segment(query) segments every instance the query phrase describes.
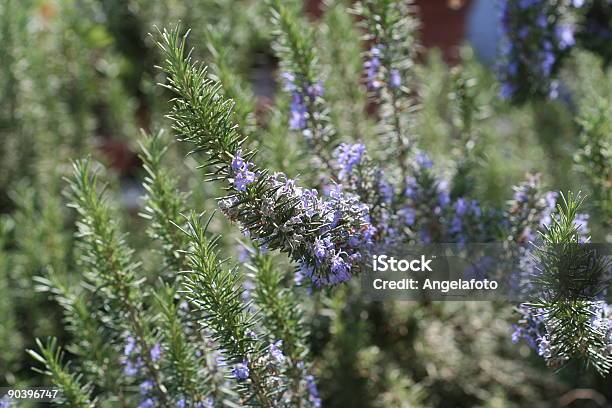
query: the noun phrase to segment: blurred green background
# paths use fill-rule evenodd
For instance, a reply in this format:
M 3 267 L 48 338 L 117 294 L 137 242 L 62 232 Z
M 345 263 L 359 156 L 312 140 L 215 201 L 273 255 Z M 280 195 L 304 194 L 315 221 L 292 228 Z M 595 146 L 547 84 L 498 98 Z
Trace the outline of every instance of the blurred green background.
M 141 202 L 143 172 L 136 152 L 140 128 L 152 131 L 164 126 L 169 94 L 155 83 L 165 81 L 155 65 L 161 63 L 150 32 L 178 23 L 191 30 L 190 45 L 195 47 L 195 56 L 213 67 L 212 72 L 231 87 L 230 94 L 240 100 L 239 125 L 249 128 L 266 166 L 292 176 L 308 174 L 309 158 L 287 131 L 288 99 L 277 94 L 277 62 L 272 50 L 268 8 L 263 0 L 0 0 L 0 386 L 22 387 L 47 385 L 47 379 L 31 370 L 33 363 L 24 350 L 34 347 L 34 338 L 53 335 L 67 341 L 60 308 L 38 289 L 35 278 L 53 270 L 70 282 L 79 278 L 79 267 L 72 262 L 74 215 L 65 208 L 63 176 L 70 172 L 70 159 L 90 155 L 107 165 L 111 188 L 122 210 L 124 226 L 147 271 L 158 259 L 148 247 L 142 220 L 136 216 Z M 349 286 L 303 300 L 310 316 L 312 354 L 326 407 L 503 407 L 612 406 L 612 382 L 576 365 L 555 374 L 523 344 L 511 344 L 512 306 L 487 303 L 428 304 L 406 303 L 365 304 Z M 413 124 L 421 147 L 428 151 L 444 172 L 460 154 L 453 98 L 457 76 L 467 77 L 474 94 L 481 158 L 474 176 L 475 195 L 485 204 L 502 208 L 526 173 L 541 173 L 544 185 L 551 190 L 591 192 L 584 178 L 575 168 L 574 156 L 580 144 L 576 115 L 593 101 L 612 99 L 612 76 L 594 55 L 577 49 L 562 73 L 566 97 L 514 107 L 500 100 L 494 74 L 460 37 L 468 3 L 442 1 L 423 4 L 423 10 L 435 3 L 448 8 L 446 17 L 433 13 L 424 16 L 424 39 L 414 92 L 421 106 Z M 286 1 L 304 9 L 304 15 L 314 27 L 334 122 L 341 134 L 362 139 L 375 152 L 377 142 L 364 88 L 359 86 L 362 68 L 360 34 L 344 2 L 331 0 L 317 5 Z M 195 209 L 213 209 L 219 192 L 210 184 L 204 184 L 196 163 L 181 146 L 172 145 L 168 161 Z M 236 229 L 218 216 L 211 229 L 222 234 L 227 256 L 236 256 Z M 606 220 L 595 212 L 590 224 L 595 242 L 606 241 Z M 461 26 L 439 41 L 430 33 L 445 30 L 445 22 Z

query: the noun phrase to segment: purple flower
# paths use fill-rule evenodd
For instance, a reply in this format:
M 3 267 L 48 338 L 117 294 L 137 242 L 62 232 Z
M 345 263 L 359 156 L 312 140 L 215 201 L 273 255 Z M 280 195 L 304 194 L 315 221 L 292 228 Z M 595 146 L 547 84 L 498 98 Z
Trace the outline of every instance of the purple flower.
M 512 83 L 504 82 L 506 83 L 502 83 L 500 91 L 500 96 L 504 99 L 512 99 L 517 90 L 517 86 Z
M 480 218 L 482 215 L 482 211 L 479 204 L 477 200 L 472 200 L 470 204 L 470 208 L 472 215 L 476 218 Z
M 542 226 L 549 226 L 552 221 L 551 215 L 554 211 L 556 207 L 557 193 L 552 191 L 546 193 L 544 198 L 545 204 L 541 211 L 541 215 L 539 223 Z
M 511 337 L 512 341 L 515 344 L 519 342 L 522 337 L 523 336 L 521 327 L 520 327 L 517 325 L 513 325 L 514 330 Z
M 455 210 L 457 215 L 459 216 L 463 216 L 467 211 L 469 207 L 468 204 L 465 199 L 461 198 L 458 198 L 455 204 Z
M 542 337 L 538 339 L 538 347 L 537 351 L 538 355 L 539 355 L 545 358 L 550 358 L 551 356 L 550 342 L 546 335 Z
M 256 180 L 257 176 L 254 172 L 248 169 L 254 165 L 250 162 L 246 162 L 241 156 L 241 152 L 239 149 L 234 156 L 232 160 L 231 167 L 234 173 L 234 187 L 239 191 L 245 191 L 247 186 L 252 183 Z
M 136 341 L 134 337 L 130 335 L 126 339 L 126 343 L 124 347 L 124 356 L 130 356 L 136 349 Z
M 155 384 L 152 380 L 146 380 L 141 383 L 139 387 L 141 396 L 142 395 L 148 395 L 153 388 L 154 388 Z
M 443 180 L 444 181 L 439 182 L 437 187 L 438 193 L 438 203 L 440 207 L 445 207 L 450 204 L 450 194 L 448 190 L 448 186 L 447 182 Z
M 156 343 L 151 349 L 150 351 L 150 355 L 153 362 L 155 362 L 159 360 L 161 356 L 162 352 L 162 349 L 160 343 Z
M 319 394 L 317 386 L 314 377 L 311 375 L 306 375 L 305 377 L 307 389 L 309 394 L 309 400 L 313 406 L 313 407 L 317 408 L 322 406 L 322 402 L 320 398 L 319 399 Z
M 297 88 L 295 84 L 295 76 L 293 73 L 287 72 L 283 72 L 281 75 L 284 81 L 284 90 L 289 92 L 293 92 L 297 90 Z
M 433 167 L 433 163 L 426 153 L 421 151 L 419 151 L 415 156 L 415 161 L 416 163 L 420 168 L 429 169 Z
M 311 98 L 320 97 L 324 95 L 324 89 L 323 85 L 321 81 L 319 81 L 314 84 L 308 86 L 307 91 L 308 94 Z
M 232 160 L 231 165 L 232 170 L 236 172 L 243 170 L 246 164 L 244 160 L 241 156 L 241 151 L 239 150 L 236 154 Z
M 124 347 L 123 355 L 121 358 L 121 362 L 124 367 L 124 374 L 127 376 L 136 376 L 139 372 L 143 364 L 141 358 L 138 354 L 139 352 L 138 347 L 136 343 L 136 340 L 133 336 L 129 335 L 126 338 L 126 343 Z
M 545 29 L 548 23 L 547 16 L 544 14 L 540 14 L 537 19 L 536 22 L 537 26 L 538 26 L 543 29 L 544 27 Z
M 248 248 L 245 247 L 241 245 L 238 248 L 238 261 L 241 263 L 246 263 L 250 261 L 251 257 L 251 253 Z
M 238 191 L 244 191 L 246 190 L 246 186 L 254 182 L 256 177 L 254 173 L 250 171 L 246 171 L 236 175 L 235 182 L 235 186 Z
M 142 362 L 139 357 L 135 362 L 130 359 L 125 360 L 123 364 L 124 364 L 124 374 L 129 377 L 132 377 L 137 375 L 142 367 Z
M 146 399 L 142 401 L 139 405 L 139 408 L 154 408 L 156 404 L 155 403 L 155 399 L 153 398 L 146 398 Z
M 297 271 L 294 279 L 296 283 L 296 285 L 301 285 L 303 281 L 304 278 L 309 278 L 310 280 L 313 276 L 314 271 L 314 267 L 309 265 L 305 262 L 300 262 L 299 267 Z
M 295 271 L 293 280 L 295 285 L 297 286 L 301 286 L 305 278 L 304 273 L 303 273 L 301 268 L 299 268 Z
M 519 203 L 525 203 L 528 201 L 528 197 L 527 193 L 523 190 L 518 190 L 514 193 L 513 200 Z
M 362 228 L 361 233 L 362 243 L 371 243 L 372 240 L 378 231 L 377 228 L 370 224 L 366 225 Z
M 331 242 L 329 237 L 327 237 L 323 239 L 318 238 L 315 240 L 314 249 L 314 253 L 316 257 L 320 260 L 325 259 L 329 251 L 333 248 L 333 244 Z
M 541 57 L 541 61 L 540 65 L 543 73 L 546 76 L 550 75 L 551 72 L 556 60 L 556 56 L 555 55 L 552 51 L 546 50 L 542 52 Z
M 186 402 L 185 398 L 182 398 L 177 401 L 176 408 L 186 408 Z
M 555 96 L 556 92 L 553 88 L 553 72 L 560 56 L 559 52 L 571 47 L 575 42 L 572 26 L 558 26 L 558 11 L 548 2 L 540 0 L 505 0 L 503 10 L 501 26 L 504 32 L 504 36 L 500 50 L 500 62 L 498 66 L 498 76 L 501 83 L 500 93 L 502 98 L 523 102 L 533 95 L 544 97 Z
M 282 363 L 285 359 L 285 357 L 281 349 L 283 342 L 282 340 L 278 340 L 270 345 L 270 354 L 278 363 Z
M 390 72 L 389 82 L 389 86 L 394 89 L 399 88 L 401 85 L 401 77 L 399 71 L 396 69 L 392 69 Z
M 575 44 L 574 31 L 572 27 L 568 26 L 562 26 L 557 28 L 556 32 L 559 45 L 561 49 L 567 49 Z
M 410 226 L 414 225 L 414 224 L 416 220 L 416 212 L 414 208 L 410 207 L 406 207 L 402 209 L 397 213 L 404 219 L 406 225 Z
M 454 234 L 459 234 L 462 230 L 463 225 L 461 217 L 457 216 L 454 216 L 452 220 L 450 228 L 450 232 Z
M 362 144 L 348 144 L 344 143 L 336 148 L 334 155 L 340 167 L 339 178 L 344 179 L 351 174 L 354 167 L 360 164 L 365 154 L 365 146 Z
M 331 278 L 335 280 L 331 283 L 338 283 L 346 281 L 350 279 L 349 272 L 350 268 L 346 261 L 338 254 L 332 258 L 331 263 L 331 271 L 333 275 Z
M 224 356 L 220 354 L 215 357 L 215 363 L 217 367 L 225 367 L 227 363 L 227 362 Z
M 366 69 L 366 80 L 368 89 L 373 90 L 377 90 L 381 88 L 382 84 L 378 78 L 381 65 L 379 57 L 381 54 L 381 46 L 371 46 L 369 53 L 369 59 L 363 64 Z
M 519 7 L 523 9 L 526 9 L 535 5 L 539 3 L 539 0 L 520 0 L 519 3 Z
M 386 181 L 381 175 L 380 181 L 379 184 L 379 191 L 384 203 L 390 204 L 393 201 L 395 194 L 394 188 L 392 184 Z
M 307 123 L 307 110 L 306 105 L 302 96 L 295 92 L 292 96 L 292 101 L 290 107 L 290 118 L 289 125 L 290 129 L 295 130 L 302 130 L 306 129 Z
M 312 137 L 312 132 L 308 127 L 307 119 L 309 114 L 308 107 L 309 103 L 314 102 L 319 97 L 324 96 L 324 89 L 322 81 L 317 81 L 312 83 L 306 80 L 299 82 L 295 74 L 287 72 L 282 74 L 284 81 L 284 89 L 291 94 L 291 98 L 289 124 L 290 130 L 301 130 L 306 138 Z
M 519 306 L 518 311 L 521 315 L 520 324 L 516 326 L 511 339 L 518 342 L 519 339 L 523 339 L 529 347 L 537 351 L 541 338 L 545 337 L 545 331 L 543 314 L 540 309 L 536 309 L 526 306 Z
M 250 373 L 247 360 L 246 359 L 241 363 L 236 364 L 232 370 L 232 373 L 236 379 L 241 380 L 245 380 L 249 377 Z
M 554 211 L 556 207 L 558 194 L 557 192 L 550 191 L 545 194 L 545 198 L 549 211 Z

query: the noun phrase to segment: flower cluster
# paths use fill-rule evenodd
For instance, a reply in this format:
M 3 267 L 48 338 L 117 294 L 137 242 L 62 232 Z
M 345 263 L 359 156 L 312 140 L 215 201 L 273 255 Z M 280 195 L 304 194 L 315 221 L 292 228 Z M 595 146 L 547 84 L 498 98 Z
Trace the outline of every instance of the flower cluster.
M 306 407 L 319 408 L 323 407 L 323 402 L 320 396 L 315 377 L 311 374 L 309 374 L 306 364 L 302 361 L 298 361 L 295 367 L 298 371 L 299 375 L 299 395 L 293 395 L 290 391 L 286 396 L 288 401 L 294 401 L 294 405 L 298 399 L 300 402 L 300 406 Z
M 137 376 L 143 366 L 143 361 L 140 355 L 139 349 L 136 343 L 136 340 L 133 336 L 129 335 L 126 339 L 122 358 L 121 362 L 124 367 L 124 374 L 127 376 L 132 377 Z
M 477 200 L 467 200 L 463 198 L 458 198 L 455 202 L 453 208 L 453 215 L 450 224 L 449 233 L 455 238 L 456 242 L 464 244 L 469 239 L 473 241 L 477 237 L 478 233 L 481 229 L 482 217 L 482 211 Z
M 334 155 L 340 167 L 340 170 L 338 176 L 340 180 L 346 179 L 353 173 L 353 168 L 361 163 L 365 153 L 365 146 L 362 144 L 348 144 L 344 143 L 336 148 Z
M 155 397 L 150 395 L 154 389 L 155 385 L 153 381 L 149 380 L 144 380 L 139 387 L 140 393 L 143 399 L 139 405 L 139 408 L 153 408 L 157 405 L 157 401 Z
M 124 367 L 124 374 L 129 377 L 136 377 L 143 374 L 144 360 L 141 352 L 136 340 L 133 336 L 129 335 L 126 338 L 121 362 Z M 146 379 L 141 382 L 139 387 L 140 393 L 143 398 L 138 408 L 152 408 L 157 406 L 157 398 L 154 396 L 155 382 L 150 379 Z M 162 353 L 161 343 L 155 343 L 149 352 L 150 361 L 154 363 L 160 360 Z
M 385 46 L 381 44 L 376 44 L 371 47 L 366 54 L 366 61 L 364 62 L 366 85 L 369 91 L 376 91 L 383 87 L 385 83 L 392 89 L 396 89 L 400 87 L 402 82 L 400 72 L 398 69 L 393 68 L 388 70 L 386 82 L 384 78 L 385 73 L 383 69 L 382 61 L 383 53 Z
M 278 363 L 282 363 L 285 361 L 285 357 L 282 351 L 282 346 L 283 342 L 282 340 L 278 340 L 270 345 L 270 350 L 269 348 L 270 356 Z
M 512 241 L 520 245 L 535 241 L 537 229 L 551 224 L 551 215 L 554 211 L 556 207 L 558 194 L 551 191 L 544 193 L 541 192 L 540 181 L 539 175 L 530 175 L 526 181 L 513 189 L 515 190 L 506 218 L 510 224 L 511 231 L 509 237 Z
M 261 244 L 267 244 L 271 249 L 282 248 L 292 248 L 291 256 L 302 264 L 303 276 L 310 278 L 315 285 L 339 283 L 350 279 L 352 267 L 358 266 L 361 260 L 360 250 L 371 242 L 376 230 L 371 224 L 368 206 L 360 202 L 355 195 L 343 193 L 341 186 L 333 187 L 327 197 L 320 197 L 316 190 L 302 188 L 282 173 L 275 173 L 265 180 L 268 194 L 257 204 L 246 201 L 241 202 L 235 197 L 227 198 L 220 203 L 222 211 L 232 220 L 242 223 L 243 229 L 254 240 Z M 291 206 L 289 214 L 279 214 L 279 205 L 290 202 Z M 250 219 L 265 220 L 266 222 L 251 223 Z
M 314 102 L 317 97 L 322 97 L 324 93 L 323 85 L 321 81 L 310 83 L 306 80 L 299 84 L 294 73 L 286 72 L 282 74 L 284 81 L 284 90 L 291 94 L 290 116 L 289 125 L 290 129 L 306 131 L 307 127 L 308 113 L 308 105 Z M 308 132 L 304 132 L 305 137 L 309 135 Z
M 383 82 L 380 80 L 381 72 L 381 55 L 382 45 L 373 45 L 369 50 L 367 54 L 367 59 L 364 64 L 365 70 L 367 88 L 372 91 L 375 91 L 379 89 L 383 86 Z
M 546 333 L 544 325 L 544 315 L 545 311 L 541 309 L 535 309 L 522 305 L 517 308 L 517 311 L 521 316 L 518 324 L 514 325 L 514 331 L 512 334 L 512 342 L 517 343 L 521 340 L 525 341 L 530 348 L 537 350 L 541 340 L 545 337 Z
M 214 408 L 215 406 L 214 401 L 212 397 L 208 397 L 203 401 L 205 402 L 200 401 L 195 404 L 196 405 L 191 405 L 187 399 L 183 398 L 179 398 L 176 402 L 176 408 L 187 408 L 191 406 L 193 406 L 196 408 Z
M 412 160 L 413 165 L 412 176 L 407 179 L 404 194 L 407 203 L 398 211 L 399 219 L 402 223 L 400 227 L 408 228 L 415 241 L 424 244 L 441 241 L 444 236 L 445 212 L 451 202 L 447 183 L 436 178 L 432 171 L 433 162 L 423 151 L 415 151 Z
M 318 388 L 315 381 L 314 377 L 311 375 L 306 375 L 305 379 L 308 392 L 308 399 L 311 404 L 313 408 L 322 408 L 322 401 L 319 395 Z
M 245 359 L 240 363 L 235 364 L 231 371 L 233 376 L 238 380 L 242 381 L 247 379 L 248 378 L 250 374 L 250 370 L 248 365 L 248 361 Z
M 250 170 L 253 166 L 252 162 L 245 161 L 240 150 L 235 153 L 231 163 L 231 167 L 233 174 L 233 185 L 237 191 L 245 191 L 247 186 L 255 181 L 257 177 L 256 173 Z
M 330 191 L 329 200 L 321 202 L 319 210 L 327 219 L 330 224 L 322 229 L 322 234 L 315 239 L 312 249 L 312 255 L 310 259 L 305 257 L 301 261 L 301 270 L 305 277 L 309 277 L 316 286 L 345 282 L 351 278 L 351 270 L 360 264 L 362 259 L 361 250 L 371 244 L 377 229 L 371 224 L 368 206 L 359 202 L 356 196 L 343 193 L 341 186 L 337 186 Z M 348 219 L 359 220 L 359 224 L 354 227 L 342 232 L 341 236 L 335 236 L 332 232 L 344 219 L 348 214 Z M 317 275 L 316 271 L 327 267 L 331 273 L 327 276 Z
M 545 0 L 505 0 L 502 10 L 501 24 L 504 35 L 504 41 L 501 48 L 501 56 L 502 60 L 498 68 L 498 75 L 501 82 L 501 96 L 521 103 L 533 96 L 546 97 L 556 97 L 558 85 L 554 77 L 554 73 L 562 56 L 574 45 L 574 28 L 568 25 L 560 25 L 558 12 L 555 7 Z

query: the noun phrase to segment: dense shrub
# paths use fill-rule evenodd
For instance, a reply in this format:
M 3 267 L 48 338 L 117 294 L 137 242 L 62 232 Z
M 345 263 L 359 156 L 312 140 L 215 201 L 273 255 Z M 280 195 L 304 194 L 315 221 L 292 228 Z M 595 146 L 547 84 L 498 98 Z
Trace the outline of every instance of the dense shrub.
M 0 82 L 0 316 L 0 383 L 13 388 L 52 385 L 61 389 L 64 406 L 237 406 L 290 407 L 325 406 L 556 406 L 559 396 L 576 387 L 590 387 L 598 398 L 612 398 L 607 374 L 612 364 L 612 327 L 608 305 L 594 298 L 562 299 L 547 294 L 520 305 L 503 302 L 368 302 L 358 283 L 374 248 L 401 245 L 492 243 L 507 245 L 509 256 L 525 259 L 521 273 L 553 288 L 568 267 L 563 254 L 588 242 L 610 243 L 610 156 L 612 81 L 600 14 L 609 12 L 605 2 L 506 0 L 499 20 L 505 34 L 498 66 L 490 72 L 465 45 L 460 64 L 449 68 L 433 50 L 425 54 L 418 42 L 418 8 L 409 2 L 367 0 L 349 5 L 341 1 L 327 1 L 320 21 L 306 19 L 294 1 L 21 1 L 0 4 L 3 73 Z M 272 74 L 277 84 L 266 106 L 249 81 L 252 72 Z M 584 272 L 593 276 L 610 271 L 605 259 Z M 111 153 L 117 144 L 129 147 L 123 161 Z

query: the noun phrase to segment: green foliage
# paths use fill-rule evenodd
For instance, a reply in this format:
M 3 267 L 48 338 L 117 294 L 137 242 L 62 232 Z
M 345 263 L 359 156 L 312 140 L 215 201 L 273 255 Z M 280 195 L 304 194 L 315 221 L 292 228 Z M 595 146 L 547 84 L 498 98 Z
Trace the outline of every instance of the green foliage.
M 416 142 L 412 127 L 413 112 L 419 107 L 411 96 L 415 86 L 413 79 L 416 53 L 419 48 L 416 38 L 418 23 L 412 2 L 397 2 L 386 0 L 369 0 L 357 3 L 354 12 L 363 19 L 362 24 L 366 32 L 363 39 L 372 44 L 369 58 L 376 58 L 376 53 L 380 54 L 381 71 L 375 79 L 382 81 L 379 91 L 374 91 L 374 97 L 380 104 L 379 135 L 388 148 L 379 149 L 382 160 L 396 160 L 403 180 L 409 176 L 407 159 Z
M 79 216 L 77 238 L 79 246 L 80 263 L 85 270 L 85 280 L 93 289 L 93 308 L 101 311 L 97 318 L 110 330 L 110 341 L 116 341 L 125 336 L 124 332 L 133 333 L 140 350 L 148 376 L 155 384 L 155 393 L 162 402 L 166 401 L 167 390 L 162 383 L 157 365 L 152 356 L 153 341 L 148 317 L 144 314 L 142 292 L 138 289 L 142 281 L 135 273 L 141 264 L 132 259 L 133 250 L 127 246 L 119 230 L 118 225 L 104 196 L 104 187 L 98 186 L 98 175 L 90 160 L 74 162 L 74 176 L 70 183 L 70 206 L 78 212 Z
M 612 132 L 612 126 L 610 126 L 610 115 L 612 111 L 608 101 L 601 99 L 590 112 L 588 111 L 579 119 L 582 129 L 581 138 L 581 147 L 576 156 L 576 161 L 581 171 L 586 177 L 590 184 L 590 188 L 593 193 L 592 201 L 597 210 L 601 212 L 604 222 L 604 226 L 608 226 L 612 217 L 612 195 L 610 185 L 611 176 L 609 164 L 611 160 L 610 153 L 610 144 Z
M 244 141 L 233 122 L 233 101 L 222 97 L 221 85 L 207 77 L 207 68 L 200 64 L 192 64 L 191 53 L 186 53 L 185 37 L 181 37 L 178 28 L 171 32 L 165 31 L 161 33 L 162 41 L 158 43 L 164 57 L 164 69 L 168 76 L 168 85 L 164 85 L 180 97 L 174 99 L 174 108 L 169 117 L 172 121 L 176 132 L 187 141 L 196 145 L 195 151 L 203 151 L 210 155 L 206 164 L 215 168 L 213 175 L 218 175 L 227 171 L 228 166 L 235 152 L 240 149 Z M 249 159 L 252 154 L 244 152 L 243 156 Z
M 602 69 L 597 59 L 590 55 L 578 54 L 577 69 L 579 78 L 586 84 L 577 90 L 577 103 L 579 111 L 576 118 L 578 125 L 577 150 L 574 156 L 575 165 L 589 188 L 589 199 L 585 204 L 593 209 L 602 219 L 602 230 L 606 231 L 609 227 L 612 219 L 612 199 L 610 185 L 611 176 L 610 169 L 612 138 L 612 126 L 610 120 L 610 115 L 612 111 L 612 71 Z M 610 237 L 606 237 L 608 242 Z
M 169 366 L 167 371 L 173 374 L 166 378 L 170 395 L 180 395 L 187 396 L 192 401 L 202 401 L 201 384 L 212 381 L 205 378 L 202 371 L 199 367 L 203 362 L 197 358 L 197 349 L 195 345 L 185 332 L 185 317 L 181 315 L 179 307 L 177 289 L 165 284 L 156 296 L 157 303 L 161 312 L 162 334 L 162 341 L 167 347 Z
M 579 207 L 583 199 L 570 193 L 566 196 L 562 196 L 562 205 L 558 205 L 557 213 L 552 216 L 552 223 L 542 232 L 543 245 L 537 248 L 535 255 L 539 259 L 541 274 L 536 279 L 538 300 L 528 306 L 541 311 L 551 346 L 548 357 L 549 364 L 559 366 L 570 359 L 584 360 L 586 364 L 594 366 L 599 373 L 607 374 L 612 366 L 612 357 L 609 353 L 607 339 L 607 326 L 594 324 L 597 318 L 598 303 L 595 299 L 609 286 L 608 272 L 610 268 L 610 261 L 593 249 L 578 245 L 581 241 L 580 227 L 576 223 Z
M 307 340 L 309 333 L 305 324 L 303 311 L 298 301 L 296 290 L 287 288 L 285 274 L 282 269 L 275 266 L 275 259 L 269 254 L 257 249 L 246 248 L 247 251 L 253 251 L 250 255 L 250 262 L 246 266 L 250 273 L 248 277 L 253 280 L 255 287 L 253 298 L 263 324 L 271 336 L 270 341 L 273 342 L 277 339 L 282 339 L 283 350 L 284 354 L 289 361 L 288 376 L 291 380 L 291 388 L 293 397 L 290 402 L 294 406 L 300 406 L 300 396 L 307 391 L 302 389 L 301 381 L 304 370 L 308 371 L 310 367 L 305 361 L 308 357 L 308 347 Z
M 140 157 L 143 163 L 143 167 L 147 174 L 143 184 L 147 193 L 145 197 L 145 206 L 141 216 L 150 222 L 148 234 L 152 240 L 157 240 L 161 243 L 165 260 L 170 274 L 174 274 L 182 269 L 184 262 L 183 256 L 180 252 L 186 243 L 185 237 L 175 225 L 180 224 L 182 220 L 181 214 L 184 210 L 184 203 L 187 197 L 179 191 L 172 174 L 163 165 L 162 161 L 168 147 L 163 136 L 163 130 L 153 135 L 144 134 L 140 143 L 141 153 Z
M 362 57 L 361 34 L 347 6 L 345 1 L 327 1 L 323 24 L 319 24 L 319 33 L 316 44 L 327 44 L 316 49 L 320 59 L 319 65 L 325 77 L 325 85 L 326 95 L 330 105 L 330 116 L 339 134 L 344 136 L 344 139 L 366 142 L 376 142 L 372 137 L 373 131 L 373 123 L 368 123 L 368 118 L 363 116 L 367 111 L 367 91 L 362 87 L 353 85 L 361 82 L 363 65 Z M 369 150 L 376 150 L 376 146 Z
M 185 233 L 190 239 L 190 247 L 187 253 L 188 262 L 192 270 L 186 277 L 185 286 L 187 298 L 202 311 L 205 317 L 204 325 L 211 330 L 213 338 L 218 342 L 231 361 L 236 364 L 244 363 L 250 368 L 249 383 L 240 388 L 243 393 L 242 404 L 266 407 L 274 407 L 279 391 L 266 384 L 265 377 L 266 366 L 262 360 L 263 345 L 249 334 L 256 322 L 255 317 L 247 313 L 247 306 L 241 301 L 240 277 L 235 269 L 230 269 L 223 266 L 216 256 L 216 239 L 207 239 L 206 229 L 210 219 L 203 225 L 200 216 L 193 214 L 189 218 Z
M 461 51 L 461 64 L 451 69 L 434 50 L 418 57 L 416 10 L 410 2 L 366 0 L 354 6 L 351 2 L 326 0 L 319 21 L 303 18 L 299 1 L 149 0 L 6 0 L 0 4 L 0 386 L 24 387 L 50 384 L 64 389 L 65 406 L 135 407 L 142 400 L 137 385 L 148 378 L 156 382 L 151 396 L 164 406 L 176 406 L 184 398 L 188 406 L 313 406 L 304 375 L 315 375 L 325 407 L 556 406 L 559 396 L 575 388 L 592 388 L 611 399 L 609 379 L 579 370 L 570 361 L 585 362 L 603 374 L 612 364 L 602 341 L 603 329 L 592 323 L 601 311 L 589 300 L 535 299 L 532 306 L 548 310 L 547 330 L 554 345 L 548 365 L 566 368 L 557 375 L 529 355 L 529 348 L 510 345 L 512 314 L 509 306 L 484 303 L 367 303 L 360 296 L 358 281 L 328 291 L 295 287 L 291 260 L 301 260 L 303 248 L 286 244 L 289 234 L 273 236 L 267 253 L 258 237 L 269 237 L 272 223 L 281 225 L 294 215 L 296 202 L 280 200 L 271 203 L 277 211 L 270 225 L 254 215 L 277 193 L 266 181 L 276 169 L 300 180 L 304 188 L 321 187 L 320 163 L 342 142 L 362 141 L 369 149 L 368 167 L 387 164 L 392 180 L 415 176 L 425 187 L 427 201 L 437 201 L 438 175 L 451 181 L 451 196 L 468 197 L 496 207 L 510 221 L 506 241 L 523 243 L 544 212 L 542 185 L 561 190 L 582 188 L 595 242 L 610 241 L 610 72 L 598 57 L 577 50 L 565 62 L 563 79 L 572 101 L 513 107 L 497 98 L 495 79 L 466 46 Z M 272 47 L 280 61 L 280 68 L 311 84 L 325 83 L 325 93 L 308 106 L 309 127 L 319 135 L 309 141 L 301 132 L 290 132 L 291 94 L 261 95 L 252 79 L 265 70 L 281 89 L 282 78 L 259 64 L 271 64 Z M 540 247 L 551 287 L 558 287 L 563 260 L 551 248 L 573 250 L 577 237 L 573 222 L 579 200 L 568 196 Z M 237 229 L 219 217 L 204 221 L 194 213 L 217 205 L 216 197 L 235 197 L 249 208 L 238 214 L 229 212 L 261 233 L 247 246 L 251 249 L 245 272 L 224 257 L 233 252 Z M 147 132 L 138 140 L 143 168 L 118 174 L 115 159 L 106 155 L 106 141 L 126 140 L 130 150 L 136 146 L 137 128 L 157 129 L 170 124 L 179 138 L 191 144 L 193 154 L 183 158 L 182 144 L 169 144 L 163 132 Z M 238 194 L 233 187 L 231 161 L 240 149 L 245 160 L 257 160 L 258 182 Z M 104 178 L 115 182 L 106 187 L 93 160 L 76 161 L 68 195 L 75 212 L 68 212 L 59 192 L 66 189 L 61 180 L 71 170 L 67 159 L 87 154 L 110 166 Z M 383 87 L 374 93 L 363 80 L 371 44 L 385 45 L 379 74 Z M 542 173 L 537 182 L 527 181 L 530 199 L 527 209 L 503 206 L 511 196 L 511 187 L 525 179 L 524 172 Z M 136 376 L 125 376 L 124 352 L 127 337 L 134 336 L 145 363 Z M 414 174 L 412 154 L 417 147 L 432 154 L 436 170 Z M 142 180 L 143 205 L 136 212 L 122 204 L 128 186 Z M 145 35 L 156 25 L 193 27 L 192 35 L 183 37 L 179 29 L 161 32 L 160 45 Z M 283 364 L 271 364 L 270 344 L 282 340 Z M 366 180 L 365 198 L 382 174 L 357 169 Z M 35 338 L 58 338 L 38 343 L 39 351 L 28 351 L 43 370 L 33 373 L 25 350 L 36 348 Z M 230 372 L 247 359 L 251 376 L 239 381 Z M 433 211 L 423 200 L 417 201 L 417 227 Z M 202 183 L 195 170 L 201 164 L 208 170 L 208 179 L 222 179 L 226 184 Z M 316 237 L 314 232 L 326 224 L 318 219 L 307 226 L 304 241 Z M 401 87 L 389 87 L 390 72 L 400 70 Z M 159 344 L 162 351 L 160 360 L 150 361 L 151 350 Z M 245 294 L 245 279 L 255 286 Z M 591 255 L 571 252 L 577 259 Z
M 63 363 L 64 357 L 64 352 L 57 345 L 57 339 L 52 338 L 44 344 L 38 339 L 37 343 L 40 353 L 28 349 L 28 353 L 36 360 L 44 365 L 46 371 L 40 371 L 44 374 L 52 377 L 54 384 L 59 387 L 61 393 L 60 406 L 70 407 L 87 408 L 95 406 L 95 401 L 91 401 L 90 396 L 91 388 L 89 384 L 83 385 L 81 383 L 82 379 L 80 375 L 76 375 L 70 372 L 68 365 Z

